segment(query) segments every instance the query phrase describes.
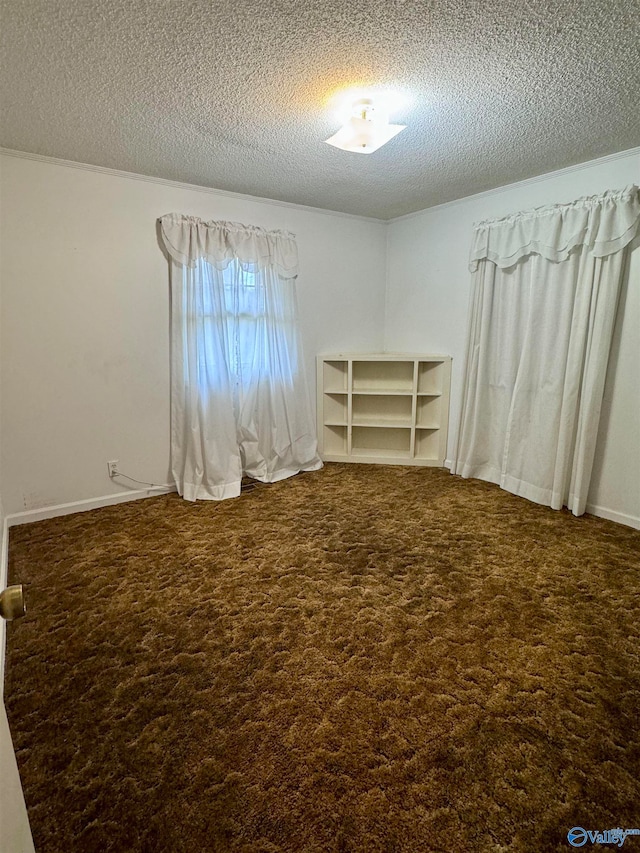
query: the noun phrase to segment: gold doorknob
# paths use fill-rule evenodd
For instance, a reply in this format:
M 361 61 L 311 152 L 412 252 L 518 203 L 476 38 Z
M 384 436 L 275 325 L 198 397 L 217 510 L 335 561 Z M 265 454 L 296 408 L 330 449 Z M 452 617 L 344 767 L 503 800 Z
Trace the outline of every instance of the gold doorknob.
M 13 585 L 8 587 L 0 593 L 0 616 L 6 620 L 10 621 L 25 615 L 26 609 L 23 589 L 22 585 Z

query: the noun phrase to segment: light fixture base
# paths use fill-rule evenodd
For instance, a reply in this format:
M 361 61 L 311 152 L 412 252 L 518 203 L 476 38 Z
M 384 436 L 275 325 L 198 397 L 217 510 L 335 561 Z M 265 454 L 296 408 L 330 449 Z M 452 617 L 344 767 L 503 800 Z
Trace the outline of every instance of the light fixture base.
M 392 125 L 385 123 L 379 123 L 363 118 L 352 118 L 335 134 L 325 141 L 329 144 L 346 151 L 368 154 L 373 153 L 402 131 L 407 126 L 401 125 Z
M 325 141 L 331 145 L 342 150 L 358 153 L 370 154 L 376 151 L 404 129 L 406 125 L 390 125 L 387 111 L 376 106 L 372 98 L 360 98 L 352 104 L 352 115 L 342 128 Z

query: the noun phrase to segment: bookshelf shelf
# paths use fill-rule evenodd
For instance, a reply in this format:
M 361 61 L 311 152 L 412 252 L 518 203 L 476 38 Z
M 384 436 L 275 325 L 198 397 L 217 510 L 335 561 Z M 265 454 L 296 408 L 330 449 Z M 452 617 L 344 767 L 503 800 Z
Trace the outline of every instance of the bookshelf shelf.
M 317 356 L 318 397 L 318 430 L 321 456 L 327 461 L 339 461 L 430 466 L 442 466 L 446 455 L 451 359 L 447 356 L 383 354 L 343 354 Z

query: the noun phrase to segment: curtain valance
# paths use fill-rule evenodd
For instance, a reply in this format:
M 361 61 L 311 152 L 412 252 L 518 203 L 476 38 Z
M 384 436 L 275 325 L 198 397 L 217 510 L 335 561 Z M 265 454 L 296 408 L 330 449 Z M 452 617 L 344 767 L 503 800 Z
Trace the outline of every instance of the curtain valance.
M 160 218 L 161 233 L 167 251 L 175 262 L 194 269 L 198 260 L 203 259 L 220 270 L 224 270 L 235 258 L 243 264 L 256 265 L 261 268 L 270 267 L 283 278 L 293 278 L 297 276 L 298 259 L 295 235 L 284 231 L 270 231 L 257 227 L 222 221 L 204 221 L 196 217 L 172 213 Z
M 576 246 L 584 246 L 595 257 L 605 257 L 625 247 L 636 235 L 640 221 L 640 193 L 636 185 L 621 191 L 611 191 L 598 196 L 586 197 L 569 204 L 547 206 L 499 219 L 482 221 L 475 226 L 470 259 L 470 270 L 475 273 L 481 260 L 487 259 L 501 268 L 508 268 L 529 254 L 537 254 L 552 262 L 565 261 Z

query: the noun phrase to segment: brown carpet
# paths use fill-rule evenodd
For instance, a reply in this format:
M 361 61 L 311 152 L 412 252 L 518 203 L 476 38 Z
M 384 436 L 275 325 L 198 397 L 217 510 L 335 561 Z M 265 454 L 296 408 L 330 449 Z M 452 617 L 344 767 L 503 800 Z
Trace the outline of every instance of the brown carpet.
M 589 829 L 640 827 L 640 532 L 586 515 L 580 519 L 526 502 L 485 483 L 460 480 L 441 470 L 330 464 L 324 470 L 256 489 L 228 502 L 190 504 L 170 495 L 14 528 L 10 538 L 10 576 L 27 586 L 29 615 L 9 628 L 7 703 L 37 852 L 248 853 L 400 853 L 570 850 L 566 832 L 577 824 Z M 623 849 L 640 851 L 640 838 L 629 837 Z

